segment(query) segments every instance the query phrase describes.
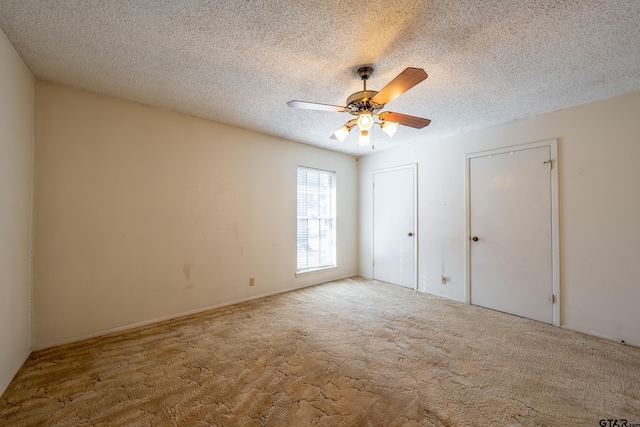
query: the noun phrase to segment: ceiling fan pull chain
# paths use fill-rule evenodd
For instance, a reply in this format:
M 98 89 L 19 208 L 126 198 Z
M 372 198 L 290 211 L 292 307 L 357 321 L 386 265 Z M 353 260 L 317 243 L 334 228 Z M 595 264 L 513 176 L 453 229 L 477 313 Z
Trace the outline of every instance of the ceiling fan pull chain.
M 375 131 L 374 133 L 372 128 L 371 133 L 371 148 L 372 150 L 376 147 L 374 145 L 375 143 Z

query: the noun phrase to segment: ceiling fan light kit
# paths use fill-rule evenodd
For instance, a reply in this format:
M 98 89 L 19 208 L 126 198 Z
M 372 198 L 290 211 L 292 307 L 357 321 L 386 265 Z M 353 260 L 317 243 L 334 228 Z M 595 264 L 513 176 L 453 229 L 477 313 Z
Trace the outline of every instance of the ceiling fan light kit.
M 367 111 L 363 111 L 359 113 L 357 123 L 358 126 L 361 131 L 368 131 L 370 130 L 372 126 L 374 121 L 371 112 Z
M 365 130 L 361 130 L 360 135 L 357 142 L 358 145 L 361 146 L 365 147 L 369 145 L 371 140 L 370 141 L 369 131 Z
M 362 146 L 368 146 L 371 141 L 372 128 L 374 124 L 379 125 L 382 131 L 390 137 L 394 135 L 400 125 L 420 129 L 430 124 L 431 120 L 392 112 L 382 112 L 385 105 L 427 78 L 427 74 L 423 69 L 415 68 L 407 68 L 396 77 L 379 92 L 367 90 L 367 81 L 373 73 L 373 67 L 361 67 L 356 72 L 363 82 L 363 90 L 355 93 L 348 97 L 346 102 L 347 106 L 343 107 L 295 100 L 288 102 L 289 107 L 327 111 L 346 112 L 358 117 L 349 121 L 342 127 L 333 133 L 332 138 L 344 142 L 353 127 L 358 126 L 358 138 L 357 145 Z
M 386 133 L 389 137 L 393 137 L 393 136 L 397 130 L 399 125 L 400 124 L 396 122 L 384 121 L 380 124 L 382 132 Z
M 350 129 L 346 126 L 343 126 L 343 127 L 334 132 L 334 136 L 342 143 L 350 133 Z

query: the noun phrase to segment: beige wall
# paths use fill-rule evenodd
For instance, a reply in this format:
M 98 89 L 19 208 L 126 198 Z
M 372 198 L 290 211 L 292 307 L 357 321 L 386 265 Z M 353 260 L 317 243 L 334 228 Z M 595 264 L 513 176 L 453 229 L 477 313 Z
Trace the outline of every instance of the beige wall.
M 36 83 L 36 148 L 33 348 L 40 348 L 201 309 L 357 274 L 357 162 L 351 157 L 249 131 L 41 81 Z M 298 164 L 333 170 L 337 172 L 338 202 L 338 269 L 296 278 L 296 168 Z M 255 287 L 248 286 L 250 276 L 255 278 Z
M 30 352 L 30 259 L 33 153 L 34 79 L 1 30 L 0 33 L 0 396 L 3 392 Z
M 367 277 L 372 274 L 371 252 L 372 206 L 371 182 L 373 170 L 410 163 L 418 163 L 419 185 L 419 290 L 464 302 L 466 296 L 465 261 L 465 155 L 472 152 L 558 138 L 559 142 L 559 170 L 561 269 L 561 323 L 564 327 L 640 346 L 640 311 L 637 306 L 640 299 L 640 148 L 640 91 L 626 95 L 567 109 L 504 125 L 438 140 L 425 142 L 364 157 L 360 161 L 360 272 Z M 440 274 L 448 276 L 450 282 L 444 286 L 440 284 Z
M 465 257 L 464 158 L 466 153 L 556 138 L 559 142 L 561 241 L 561 323 L 565 327 L 640 346 L 640 315 L 635 305 L 640 299 L 640 228 L 636 223 L 640 215 L 640 168 L 635 167 L 640 155 L 640 122 L 635 117 L 640 108 L 640 93 L 629 94 L 496 127 L 362 157 L 358 166 L 354 158 L 240 129 L 40 81 L 36 85 L 36 136 L 35 241 L 32 338 L 34 347 L 41 348 L 215 306 L 355 274 L 371 275 L 371 171 L 414 162 L 419 163 L 419 290 L 461 301 L 465 299 Z M 338 171 L 338 270 L 295 278 L 295 168 L 298 164 Z M 3 226 L 17 213 L 26 221 L 19 230 L 28 230 L 29 190 L 7 185 L 12 178 L 3 174 L 18 173 L 27 188 L 31 155 L 29 142 L 16 152 L 2 140 L 3 159 L 22 159 L 2 166 L 1 194 L 20 199 L 20 209 L 1 211 Z M 28 108 L 18 121 L 9 118 L 18 110 L 2 98 L 2 133 L 18 123 L 26 136 L 29 127 Z M 2 55 L 12 57 L 22 78 L 3 72 L 1 85 L 12 79 L 33 81 L 4 38 Z M 1 262 L 13 262 L 14 255 L 28 251 L 28 232 L 20 245 L 2 246 Z M 26 274 L 25 286 L 0 290 L 28 301 L 28 258 L 23 257 L 21 270 Z M 27 354 L 29 334 L 18 334 L 1 329 L 3 343 L 16 338 L 25 342 L 15 347 Z M 28 319 L 28 304 L 14 304 L 2 314 L 20 312 L 8 320 Z M 2 374 L 12 372 L 11 361 L 25 358 L 2 355 Z M 440 285 L 440 273 L 449 277 L 448 285 Z M 256 277 L 256 287 L 248 287 L 248 277 Z

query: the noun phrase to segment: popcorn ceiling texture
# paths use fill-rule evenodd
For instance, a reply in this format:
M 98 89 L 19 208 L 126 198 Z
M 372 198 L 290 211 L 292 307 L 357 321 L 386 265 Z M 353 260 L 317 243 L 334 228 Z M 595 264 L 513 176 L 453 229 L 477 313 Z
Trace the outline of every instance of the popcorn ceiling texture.
M 343 0 L 216 0 L 124 0 L 102 1 L 0 0 L 0 26 L 33 73 L 39 78 L 335 150 L 355 153 L 355 134 L 342 144 L 328 137 L 350 118 L 349 114 L 290 109 L 285 102 L 295 99 L 343 106 L 348 95 L 363 88 L 354 71 L 364 63 L 376 68 L 367 88 L 377 91 L 408 66 L 425 68 L 430 78 L 388 105 L 386 110 L 433 119 L 427 129 L 401 128 L 392 140 L 378 130 L 373 135 L 378 150 L 409 142 L 418 142 L 515 120 L 640 89 L 640 2 L 636 0 L 490 0 L 409 0 L 356 2 Z

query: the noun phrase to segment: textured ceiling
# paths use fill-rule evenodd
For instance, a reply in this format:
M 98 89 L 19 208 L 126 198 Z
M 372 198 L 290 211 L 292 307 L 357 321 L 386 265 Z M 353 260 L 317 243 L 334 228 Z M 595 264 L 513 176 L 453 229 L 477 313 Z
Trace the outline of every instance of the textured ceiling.
M 346 113 L 291 109 L 285 103 L 295 99 L 343 106 L 348 95 L 363 88 L 354 71 L 363 64 L 375 67 L 367 89 L 379 90 L 406 67 L 425 68 L 430 78 L 387 105 L 385 110 L 429 118 L 432 125 L 422 130 L 401 127 L 392 140 L 378 130 L 374 134 L 376 151 L 404 143 L 424 141 L 510 121 L 640 89 L 640 0 L 541 0 L 372 0 L 365 2 L 338 0 L 0 0 L 0 26 L 33 73 L 39 78 L 147 104 L 338 151 L 356 153 L 354 133 L 342 144 L 328 137 L 352 117 Z M 360 148 L 359 155 L 371 152 Z

